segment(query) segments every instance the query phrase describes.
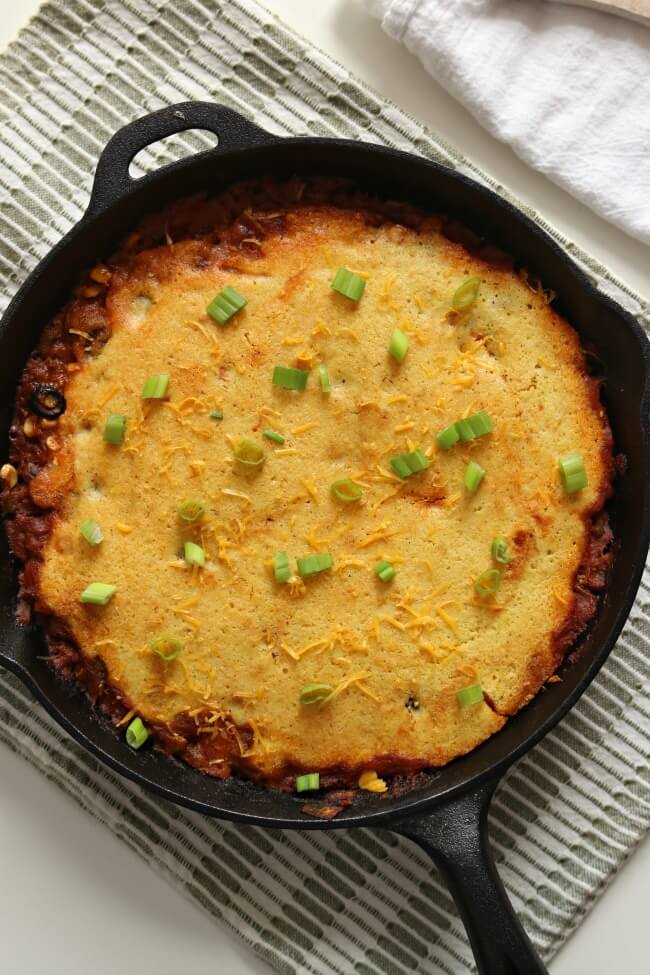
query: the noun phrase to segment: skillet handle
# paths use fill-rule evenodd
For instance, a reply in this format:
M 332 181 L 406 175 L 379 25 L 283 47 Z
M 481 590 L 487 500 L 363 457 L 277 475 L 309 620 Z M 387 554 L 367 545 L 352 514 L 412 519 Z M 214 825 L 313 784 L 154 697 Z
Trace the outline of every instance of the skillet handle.
M 129 175 L 129 165 L 138 152 L 150 145 L 173 134 L 192 129 L 202 129 L 214 133 L 219 139 L 217 147 L 199 155 L 233 149 L 242 149 L 275 142 L 278 138 L 255 125 L 242 115 L 227 107 L 216 103 L 195 101 L 172 105 L 147 115 L 126 125 L 115 133 L 105 147 L 98 161 L 90 201 L 85 215 L 85 219 L 98 213 L 109 207 L 140 182 Z
M 479 975 L 549 975 L 514 912 L 496 868 L 488 837 L 487 814 L 497 782 L 491 781 L 479 789 L 444 804 L 427 817 L 405 821 L 390 827 L 395 831 L 413 840 L 430 855 L 443 874 L 461 915 L 474 953 Z

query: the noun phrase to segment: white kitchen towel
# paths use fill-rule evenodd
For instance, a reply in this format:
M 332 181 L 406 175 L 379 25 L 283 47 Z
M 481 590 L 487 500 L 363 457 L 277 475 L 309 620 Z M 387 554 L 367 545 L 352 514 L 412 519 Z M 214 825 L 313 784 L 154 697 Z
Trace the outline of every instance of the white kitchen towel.
M 613 224 L 646 243 L 650 243 L 650 29 L 624 19 L 574 6 L 517 0 L 363 0 L 369 12 L 381 20 L 383 29 L 417 56 L 430 74 L 469 110 L 480 123 L 527 162 Z

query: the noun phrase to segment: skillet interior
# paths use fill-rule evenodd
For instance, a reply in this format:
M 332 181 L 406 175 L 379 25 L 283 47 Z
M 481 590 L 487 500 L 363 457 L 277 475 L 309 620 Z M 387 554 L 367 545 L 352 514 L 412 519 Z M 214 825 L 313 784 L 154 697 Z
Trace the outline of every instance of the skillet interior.
M 50 317 L 64 302 L 90 256 L 99 258 L 133 227 L 139 216 L 204 187 L 214 194 L 233 181 L 266 173 L 288 176 L 302 171 L 355 176 L 362 187 L 389 197 L 406 199 L 429 210 L 447 212 L 515 255 L 528 270 L 561 296 L 556 307 L 579 331 L 583 344 L 597 353 L 606 381 L 603 397 L 611 422 L 617 451 L 626 454 L 629 472 L 619 480 L 610 511 L 618 548 L 605 601 L 577 662 L 562 669 L 563 683 L 549 685 L 499 733 L 470 754 L 429 776 L 423 787 L 400 798 L 381 798 L 367 794 L 332 822 L 317 821 L 301 813 L 302 801 L 295 796 L 266 791 L 239 780 L 216 781 L 153 751 L 133 753 L 113 728 L 93 711 L 82 693 L 63 684 L 37 656 L 44 651 L 39 632 L 19 631 L 12 618 L 16 586 L 4 532 L 0 541 L 0 657 L 30 685 L 41 701 L 76 739 L 121 773 L 177 802 L 222 818 L 254 820 L 261 824 L 318 828 L 378 823 L 426 809 L 439 799 L 497 773 L 540 738 L 572 705 L 606 658 L 632 605 L 648 547 L 650 475 L 647 421 L 649 356 L 647 341 L 636 321 L 594 290 L 561 250 L 537 227 L 494 194 L 451 171 L 413 156 L 357 143 L 311 139 L 272 140 L 249 150 L 211 153 L 181 163 L 139 181 L 128 195 L 71 232 L 23 287 L 0 325 L 0 437 L 6 443 L 15 389 L 25 361 Z

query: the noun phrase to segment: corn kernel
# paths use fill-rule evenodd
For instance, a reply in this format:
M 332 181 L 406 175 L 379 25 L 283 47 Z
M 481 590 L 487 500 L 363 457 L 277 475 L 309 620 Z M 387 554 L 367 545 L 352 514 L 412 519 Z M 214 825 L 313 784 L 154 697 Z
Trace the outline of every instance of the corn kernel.
M 361 789 L 375 793 L 382 793 L 387 791 L 387 786 L 386 782 L 378 777 L 376 771 L 373 770 L 362 773 L 358 781 L 358 785 Z
M 17 471 L 13 465 L 7 463 L 0 467 L 0 478 L 7 483 L 10 488 L 14 488 L 17 483 L 18 479 Z
M 37 435 L 37 429 L 33 419 L 29 417 L 23 422 L 23 431 L 26 436 L 31 438 Z

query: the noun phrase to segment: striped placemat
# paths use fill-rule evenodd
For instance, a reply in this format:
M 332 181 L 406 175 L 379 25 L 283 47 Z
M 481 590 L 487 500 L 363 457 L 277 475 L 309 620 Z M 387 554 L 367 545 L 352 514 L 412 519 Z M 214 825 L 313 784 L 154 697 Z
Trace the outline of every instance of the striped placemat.
M 1 310 L 32 267 L 84 212 L 96 158 L 110 135 L 127 121 L 171 102 L 197 98 L 225 102 L 271 131 L 347 136 L 413 150 L 489 182 L 469 161 L 296 36 L 252 0 L 50 0 L 0 60 L 0 250 Z M 0 674 L 0 739 L 26 758 L 204 910 L 233 929 L 280 973 L 395 975 L 441 971 L 449 974 L 472 970 L 470 952 L 452 901 L 427 859 L 415 846 L 386 832 L 363 830 L 324 833 L 270 832 L 218 823 L 153 798 L 105 770 L 63 734 L 11 675 Z M 510 772 L 493 805 L 492 831 L 503 877 L 524 924 L 546 959 L 571 934 L 650 824 L 650 574 L 647 568 L 640 594 L 622 638 L 599 678 L 561 726 Z M 650 325 L 650 307 L 590 258 L 531 214 L 565 246 L 600 286 Z M 203 144 L 201 135 L 191 133 L 146 154 L 143 163 L 158 164 Z

